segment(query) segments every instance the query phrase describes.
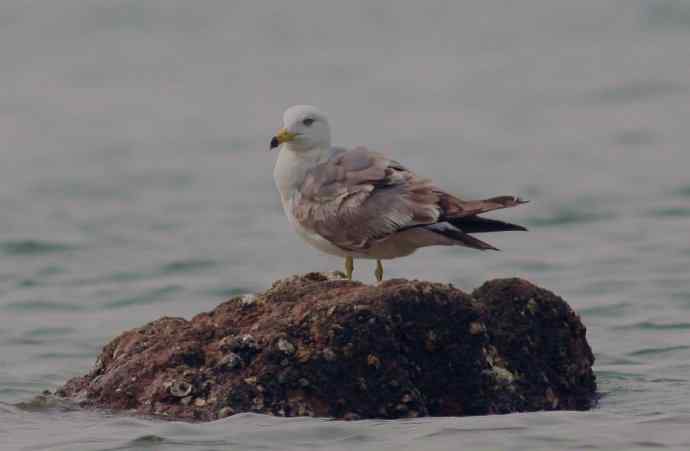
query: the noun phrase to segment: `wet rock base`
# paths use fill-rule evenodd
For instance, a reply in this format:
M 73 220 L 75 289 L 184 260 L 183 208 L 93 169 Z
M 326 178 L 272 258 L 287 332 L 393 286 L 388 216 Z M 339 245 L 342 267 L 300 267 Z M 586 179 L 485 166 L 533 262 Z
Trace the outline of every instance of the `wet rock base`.
M 211 311 L 195 316 L 191 321 L 166 317 L 120 335 L 105 347 L 91 373 L 71 380 L 56 393 L 88 407 L 132 410 L 138 413 L 192 420 L 212 420 L 247 411 L 282 416 L 318 416 L 348 419 L 478 415 L 540 410 L 589 409 L 597 390 L 592 370 L 593 356 L 585 337 L 586 329 L 567 303 L 552 293 L 521 279 L 490 280 L 469 295 L 449 285 L 396 279 L 374 286 L 334 278 L 326 274 L 313 273 L 278 281 L 264 294 L 234 298 Z

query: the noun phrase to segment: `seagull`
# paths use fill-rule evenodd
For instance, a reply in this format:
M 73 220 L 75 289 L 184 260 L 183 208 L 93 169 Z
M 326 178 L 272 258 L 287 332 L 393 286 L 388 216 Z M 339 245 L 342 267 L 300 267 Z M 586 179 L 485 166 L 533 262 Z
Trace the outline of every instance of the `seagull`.
M 285 214 L 298 235 L 321 252 L 345 258 L 345 276 L 351 281 L 355 259 L 376 259 L 375 278 L 381 283 L 384 273 L 382 261 L 407 256 L 423 247 L 439 245 L 446 246 L 456 245 L 481 250 L 499 250 L 472 235 L 476 233 L 506 231 L 526 231 L 522 226 L 479 216 L 490 211 L 517 206 L 527 202 L 515 196 L 501 196 L 480 200 L 465 200 L 441 190 L 428 179 L 420 177 L 399 163 L 379 153 L 360 146 L 350 150 L 331 146 L 330 126 L 327 115 L 314 106 L 296 105 L 287 109 L 283 116 L 283 126 L 271 140 L 270 149 L 278 148 L 279 152 L 273 174 Z

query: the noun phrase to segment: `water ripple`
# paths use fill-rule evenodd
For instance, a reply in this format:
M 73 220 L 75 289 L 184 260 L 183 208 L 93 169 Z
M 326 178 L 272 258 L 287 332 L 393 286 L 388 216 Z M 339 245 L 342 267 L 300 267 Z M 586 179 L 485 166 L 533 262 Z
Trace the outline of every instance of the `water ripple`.
M 217 261 L 206 259 L 190 259 L 188 260 L 178 260 L 164 265 L 161 269 L 162 272 L 166 274 L 177 273 L 184 273 L 197 272 L 217 266 Z
M 125 297 L 109 302 L 104 305 L 107 308 L 119 308 L 138 305 L 145 305 L 164 301 L 168 299 L 170 295 L 183 289 L 183 287 L 179 285 L 168 285 L 166 286 L 150 290 L 149 290 L 139 295 L 129 297 Z
M 534 217 L 526 221 L 528 225 L 536 227 L 551 227 L 567 225 L 576 225 L 601 221 L 614 218 L 613 214 L 604 212 L 588 211 L 571 208 L 561 208 L 550 215 L 538 218 Z
M 26 334 L 27 336 L 38 337 L 50 337 L 67 335 L 75 332 L 75 329 L 71 327 L 40 327 L 27 331 Z
M 678 346 L 656 347 L 652 348 L 648 348 L 642 349 L 628 353 L 629 356 L 646 356 L 663 354 L 670 353 L 677 351 L 687 350 L 690 349 L 690 346 L 684 345 L 680 345 Z
M 690 197 L 690 184 L 688 184 L 678 188 L 678 189 L 674 191 L 674 194 L 680 197 Z
M 643 321 L 637 323 L 626 325 L 618 326 L 614 326 L 613 329 L 620 330 L 686 330 L 690 329 L 690 323 L 686 322 L 672 323 L 657 323 L 649 321 Z
M 84 306 L 76 304 L 61 302 L 54 302 L 38 300 L 27 300 L 23 301 L 10 302 L 4 305 L 4 308 L 16 311 L 72 311 L 85 310 Z
M 578 312 L 581 316 L 612 317 L 619 317 L 623 315 L 624 311 L 628 309 L 630 305 L 627 303 L 618 303 L 614 304 L 602 305 L 597 305 L 590 307 L 579 309 Z
M 669 207 L 665 208 L 650 210 L 648 214 L 652 217 L 669 218 L 683 218 L 690 217 L 690 208 L 684 207 Z
M 157 445 L 167 440 L 162 437 L 157 435 L 149 434 L 151 435 L 146 435 L 133 439 L 127 444 L 134 447 L 152 447 Z
M 675 94 L 686 89 L 681 85 L 661 80 L 639 80 L 613 84 L 615 85 L 603 87 L 593 93 L 592 98 L 598 103 L 606 105 L 622 105 Z
M 668 29 L 673 28 L 686 29 L 690 29 L 690 7 L 687 2 L 668 0 L 657 0 L 648 2 L 647 6 L 643 11 L 644 13 L 642 17 L 646 20 L 647 24 L 655 28 Z
M 69 244 L 50 241 L 30 239 L 24 240 L 11 240 L 0 243 L 0 249 L 2 252 L 11 256 L 28 255 L 41 255 L 55 253 L 67 252 L 75 249 L 75 246 Z
M 681 304 L 685 307 L 690 307 L 690 291 L 679 291 L 677 292 L 671 293 L 671 299 L 675 301 L 680 301 Z
M 224 299 L 228 299 L 245 294 L 253 292 L 252 290 L 244 288 L 226 287 L 219 287 L 206 290 L 204 293 L 213 297 L 219 297 Z

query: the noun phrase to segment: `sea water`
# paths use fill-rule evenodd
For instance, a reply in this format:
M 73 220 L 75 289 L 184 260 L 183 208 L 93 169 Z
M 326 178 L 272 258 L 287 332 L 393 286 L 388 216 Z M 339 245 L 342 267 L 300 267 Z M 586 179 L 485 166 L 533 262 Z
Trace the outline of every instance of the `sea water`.
M 690 449 L 690 2 L 681 0 L 424 2 L 404 1 L 309 2 L 197 2 L 152 0 L 32 2 L 5 0 L 0 11 L 0 450 L 277 449 L 379 450 L 512 449 Z M 531 232 L 484 235 L 504 252 L 484 253 L 458 248 L 432 248 L 386 264 L 386 276 L 449 282 L 468 292 L 492 277 L 524 277 L 564 297 L 581 316 L 595 354 L 600 403 L 590 412 L 550 412 L 480 417 L 348 422 L 242 414 L 207 424 L 191 424 L 30 403 L 34 396 L 90 369 L 103 345 L 119 333 L 165 315 L 188 318 L 238 294 L 263 291 L 276 279 L 313 270 L 340 269 L 342 262 L 307 247 L 288 227 L 271 177 L 275 157 L 268 145 L 287 105 L 313 103 L 329 113 L 336 145 L 365 145 L 389 155 L 449 191 L 468 198 L 516 193 L 532 203 L 493 215 L 529 226 Z M 355 278 L 373 283 L 372 262 L 355 262 Z

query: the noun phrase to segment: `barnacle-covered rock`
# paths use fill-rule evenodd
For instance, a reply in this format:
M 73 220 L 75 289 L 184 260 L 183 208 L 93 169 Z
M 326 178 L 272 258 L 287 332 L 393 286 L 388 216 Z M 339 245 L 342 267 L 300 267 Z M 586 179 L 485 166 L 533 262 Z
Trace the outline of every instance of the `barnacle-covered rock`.
M 263 294 L 233 298 L 210 312 L 197 315 L 191 321 L 166 317 L 120 335 L 104 348 L 94 369 L 87 375 L 70 380 L 57 394 L 86 406 L 134 410 L 141 413 L 193 420 L 211 420 L 249 411 L 282 416 L 312 415 L 348 419 L 413 417 L 431 415 L 476 415 L 524 411 L 590 408 L 597 390 L 592 370 L 593 358 L 581 320 L 561 298 L 520 278 L 489 281 L 469 295 L 449 285 L 397 279 L 373 286 L 314 272 L 279 281 Z

